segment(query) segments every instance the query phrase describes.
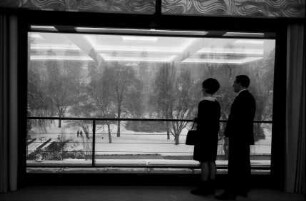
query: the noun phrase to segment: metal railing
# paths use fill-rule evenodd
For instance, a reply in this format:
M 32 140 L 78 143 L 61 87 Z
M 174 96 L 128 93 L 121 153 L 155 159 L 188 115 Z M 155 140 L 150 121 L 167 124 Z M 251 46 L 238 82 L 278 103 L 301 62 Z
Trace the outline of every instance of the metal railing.
M 96 134 L 97 136 L 96 130 L 97 122 L 104 121 L 118 122 L 129 121 L 140 121 L 145 122 L 143 121 L 148 121 L 155 122 L 153 121 L 162 122 L 193 122 L 193 120 L 191 119 L 165 119 L 145 118 L 88 118 L 68 117 L 27 117 L 28 120 L 56 120 L 63 121 L 61 120 L 74 121 L 87 121 L 85 122 L 91 121 L 92 129 L 92 144 L 91 149 L 92 147 L 91 154 L 91 166 L 89 167 L 96 167 Z M 270 121 L 254 121 L 254 123 L 263 124 L 271 124 L 274 122 Z M 224 120 L 220 120 L 220 123 L 225 123 L 228 121 Z M 82 166 L 75 165 L 75 167 L 85 167 L 81 165 Z M 63 167 L 63 165 L 59 165 L 59 167 Z M 57 165 L 52 165 L 53 168 Z M 45 167 L 47 165 L 40 165 Z M 37 165 L 34 166 L 37 167 Z M 30 166 L 32 165 L 27 165 Z

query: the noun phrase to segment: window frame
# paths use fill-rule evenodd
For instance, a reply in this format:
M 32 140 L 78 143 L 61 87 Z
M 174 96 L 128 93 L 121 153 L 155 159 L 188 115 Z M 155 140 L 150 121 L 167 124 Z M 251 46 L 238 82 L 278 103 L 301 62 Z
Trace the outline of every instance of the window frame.
M 22 11 L 18 13 L 21 18 L 19 28 L 20 28 L 19 37 L 20 41 L 19 48 L 20 68 L 19 75 L 20 79 L 19 102 L 19 122 L 21 133 L 26 129 L 26 123 L 27 119 L 26 110 L 27 107 L 23 100 L 27 100 L 27 53 L 27 35 L 31 25 L 47 25 L 60 27 L 61 33 L 74 33 L 74 30 L 63 28 L 66 26 L 87 26 L 92 27 L 115 28 L 150 29 L 181 30 L 191 30 L 195 31 L 208 30 L 215 30 L 217 34 L 224 31 L 251 32 L 269 32 L 275 34 L 276 46 L 274 77 L 273 114 L 272 121 L 272 139 L 271 162 L 271 168 L 272 174 L 277 174 L 275 164 L 280 163 L 282 159 L 279 153 L 282 149 L 282 142 L 284 142 L 285 120 L 285 99 L 286 95 L 284 92 L 286 88 L 285 84 L 286 80 L 285 57 L 284 58 L 286 43 L 285 39 L 286 35 L 285 26 L 281 24 L 285 21 L 287 24 L 293 20 L 281 19 L 241 18 L 190 16 L 168 16 L 158 13 L 152 16 L 148 15 L 120 14 L 84 13 L 69 13 L 56 11 L 52 12 L 36 11 Z M 26 144 L 26 134 L 21 134 L 19 155 L 22 162 L 22 172 L 26 173 L 26 158 L 25 154 Z M 210 35 L 204 37 L 216 37 L 216 35 Z M 95 19 L 104 19 L 97 22 Z M 271 36 L 267 36 L 269 39 Z

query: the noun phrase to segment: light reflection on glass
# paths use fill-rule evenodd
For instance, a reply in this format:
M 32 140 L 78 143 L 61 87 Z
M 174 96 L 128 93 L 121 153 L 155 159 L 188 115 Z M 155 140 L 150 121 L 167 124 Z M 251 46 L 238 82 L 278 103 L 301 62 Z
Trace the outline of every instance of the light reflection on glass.
M 232 90 L 232 82 L 236 74 L 246 73 L 252 76 L 252 89 L 260 105 L 256 120 L 271 120 L 272 116 L 273 81 L 275 40 L 270 39 L 216 38 L 193 37 L 163 36 L 154 35 L 154 31 L 146 30 L 146 34 L 150 33 L 153 35 L 99 34 L 78 34 L 34 32 L 29 32 L 29 49 L 28 86 L 29 94 L 28 98 L 29 106 L 33 116 L 58 116 L 61 111 L 65 112 L 64 117 L 97 117 L 112 118 L 116 117 L 135 118 L 154 118 L 193 119 L 196 106 L 201 97 L 200 84 L 206 77 L 216 77 L 220 82 L 222 87 L 217 96 L 222 106 L 222 119 L 227 119 L 230 105 L 235 95 Z M 193 149 L 183 144 L 190 125 L 178 123 L 168 124 L 161 122 L 104 121 L 96 123 L 95 154 L 97 163 L 104 164 L 106 158 L 117 164 L 122 164 L 113 160 L 122 158 L 135 159 L 140 156 L 146 159 L 175 160 L 180 160 L 190 164 Z M 35 152 L 38 147 L 46 142 L 46 147 L 41 150 L 42 158 L 37 154 L 37 160 L 54 160 L 53 163 L 76 164 L 80 163 L 91 164 L 93 135 L 91 132 L 93 128 L 93 122 L 88 123 L 80 122 L 65 122 L 60 129 L 57 121 L 46 122 L 37 120 L 28 133 L 28 164 L 37 163 Z M 257 155 L 264 159 L 265 165 L 269 162 L 271 143 L 271 127 L 266 125 L 256 127 L 256 132 L 260 134 L 257 143 L 251 151 L 257 161 Z M 219 164 L 226 164 L 224 139 L 220 138 L 220 144 L 218 148 Z M 168 108 L 177 108 L 168 116 L 162 116 L 163 103 L 176 103 Z M 62 150 L 57 150 L 52 154 L 48 154 L 48 146 L 53 143 L 53 149 L 65 142 Z M 182 103 L 192 103 L 187 111 L 176 112 Z M 118 116 L 118 105 L 119 100 L 124 112 Z M 179 137 L 175 140 L 172 127 L 179 133 Z M 80 130 L 85 130 L 89 136 L 81 135 Z M 161 104 L 159 108 L 155 105 L 159 100 Z M 118 128 L 121 136 L 117 138 Z M 124 99 L 118 100 L 119 95 Z M 118 95 L 119 90 L 124 93 Z M 58 105 L 52 105 L 57 101 Z
M 271 49 L 274 44 L 274 40 L 258 39 L 238 39 L 233 38 L 229 39 L 215 38 L 198 38 L 155 36 L 110 35 L 94 35 L 66 34 L 36 33 L 30 33 L 32 40 L 29 48 L 34 51 L 30 56 L 34 60 L 53 60 L 51 59 L 60 60 L 74 60 L 93 61 L 97 58 L 91 58 L 94 51 L 103 61 L 115 61 L 128 62 L 130 61 L 168 63 L 175 62 L 176 64 L 183 63 L 213 63 L 220 64 L 224 63 L 235 64 L 243 64 L 255 61 L 262 60 L 266 48 Z M 81 57 L 75 59 L 74 55 L 69 55 L 69 51 L 78 51 Z M 48 55 L 51 50 L 58 56 Z M 65 51 L 65 53 L 58 51 Z

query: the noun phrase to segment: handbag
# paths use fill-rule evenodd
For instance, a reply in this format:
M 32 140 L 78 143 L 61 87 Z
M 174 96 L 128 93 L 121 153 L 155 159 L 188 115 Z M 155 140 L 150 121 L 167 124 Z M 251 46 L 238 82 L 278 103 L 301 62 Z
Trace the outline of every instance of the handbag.
M 186 140 L 185 144 L 188 145 L 195 145 L 197 143 L 198 139 L 198 133 L 196 129 L 194 129 L 194 121 L 192 127 L 190 130 L 189 130 L 186 136 Z

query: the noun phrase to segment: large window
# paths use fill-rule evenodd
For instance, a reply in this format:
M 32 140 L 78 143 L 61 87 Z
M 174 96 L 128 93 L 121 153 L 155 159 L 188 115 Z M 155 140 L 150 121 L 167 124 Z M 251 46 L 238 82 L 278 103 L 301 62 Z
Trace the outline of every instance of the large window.
M 197 167 L 197 162 L 192 160 L 193 147 L 185 145 L 185 138 L 187 131 L 192 125 L 191 121 L 197 113 L 197 104 L 202 98 L 201 83 L 205 78 L 214 77 L 220 82 L 221 86 L 217 96 L 222 108 L 221 127 L 219 135 L 218 160 L 217 164 L 221 166 L 227 164 L 227 143 L 223 135 L 223 131 L 232 101 L 235 96 L 232 85 L 236 75 L 247 74 L 251 79 L 250 91 L 254 94 L 257 102 L 256 118 L 254 123 L 256 144 L 251 147 L 252 166 L 269 166 L 271 153 L 272 113 L 273 84 L 274 78 L 275 40 L 263 38 L 261 33 L 248 34 L 246 39 L 244 33 L 226 33 L 223 37 L 213 38 L 204 37 L 207 32 L 184 32 L 148 30 L 115 30 L 101 29 L 99 33 L 90 33 L 92 29 L 74 28 L 80 33 L 58 33 L 55 28 L 47 27 L 47 32 L 37 31 L 34 26 L 32 31 L 28 33 L 28 102 L 27 167 L 40 166 L 95 166 L 112 167 L 116 166 L 129 167 Z

